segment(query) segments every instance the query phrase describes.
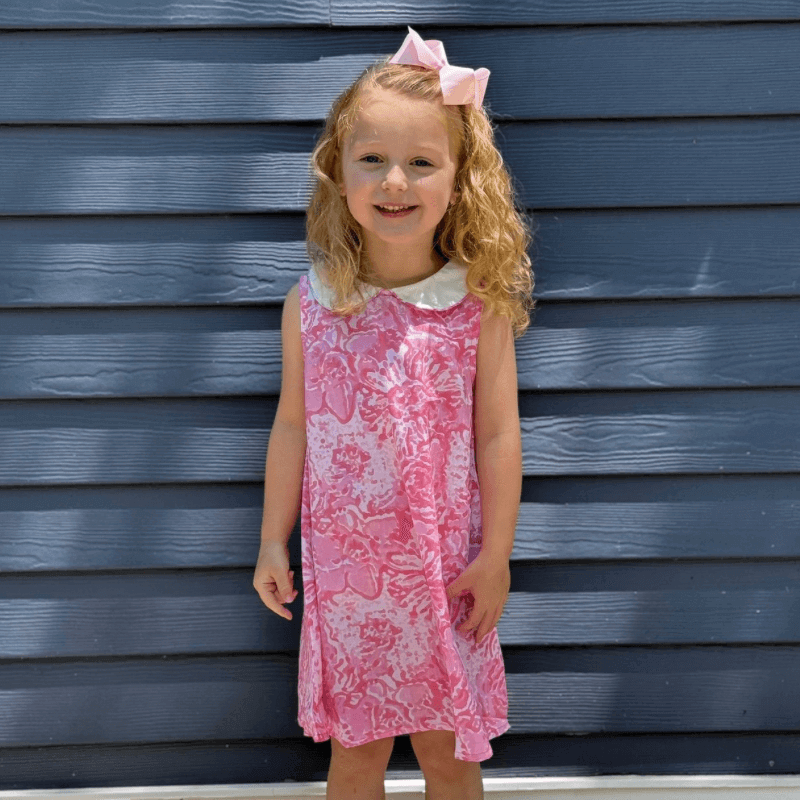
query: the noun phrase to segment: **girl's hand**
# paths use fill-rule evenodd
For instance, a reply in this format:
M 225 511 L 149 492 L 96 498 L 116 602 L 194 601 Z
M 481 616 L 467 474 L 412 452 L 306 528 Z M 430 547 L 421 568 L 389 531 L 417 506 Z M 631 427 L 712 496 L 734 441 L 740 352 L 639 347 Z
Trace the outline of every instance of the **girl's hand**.
M 262 542 L 254 576 L 253 584 L 261 599 L 267 607 L 275 613 L 287 619 L 292 620 L 292 613 L 283 607 L 283 603 L 292 602 L 299 592 L 293 588 L 293 578 L 294 572 L 289 570 L 288 547 L 284 544 L 266 541 Z
M 448 598 L 452 599 L 469 589 L 474 599 L 473 609 L 467 620 L 458 629 L 461 633 L 477 629 L 476 638 L 478 644 L 494 628 L 501 616 L 508 597 L 510 585 L 510 570 L 508 560 L 482 551 L 478 555 L 455 580 L 446 587 Z

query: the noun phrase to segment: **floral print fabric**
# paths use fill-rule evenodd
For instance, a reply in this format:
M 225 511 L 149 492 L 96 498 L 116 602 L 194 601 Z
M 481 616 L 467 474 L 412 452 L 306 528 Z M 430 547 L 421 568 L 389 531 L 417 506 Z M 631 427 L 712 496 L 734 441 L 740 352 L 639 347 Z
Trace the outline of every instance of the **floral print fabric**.
M 340 318 L 316 300 L 307 274 L 299 283 L 304 364 L 307 445 L 301 504 L 302 562 L 304 601 L 299 660 L 298 723 L 317 742 L 333 737 L 348 748 L 386 737 L 427 730 L 454 730 L 457 759 L 482 762 L 493 754 L 488 740 L 508 730 L 505 668 L 495 628 L 477 645 L 474 634 L 456 631 L 472 610 L 471 594 L 448 600 L 445 589 L 479 552 L 481 543 L 480 495 L 474 457 L 473 395 L 482 302 L 471 294 L 445 309 L 421 308 L 385 288 L 372 295 L 362 313 Z

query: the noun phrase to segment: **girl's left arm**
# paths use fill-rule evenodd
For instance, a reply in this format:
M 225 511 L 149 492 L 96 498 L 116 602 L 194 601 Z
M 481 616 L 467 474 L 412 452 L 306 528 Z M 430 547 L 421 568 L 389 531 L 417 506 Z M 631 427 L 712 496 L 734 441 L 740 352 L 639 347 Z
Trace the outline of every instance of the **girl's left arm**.
M 482 513 L 482 553 L 488 553 L 507 562 L 511 555 L 521 496 L 522 480 L 522 453 L 515 346 L 510 319 L 484 311 L 478 347 L 474 402 L 476 467 L 480 486 Z
M 448 596 L 452 597 L 469 588 L 475 600 L 472 613 L 459 629 L 463 631 L 477 630 L 476 637 L 479 642 L 495 626 L 503 611 L 510 585 L 509 561 L 511 556 L 521 496 L 522 476 L 522 453 L 515 346 L 510 319 L 484 309 L 477 355 L 476 381 L 474 398 L 476 466 L 480 488 L 482 515 L 482 545 L 480 553 L 458 578 L 448 586 Z

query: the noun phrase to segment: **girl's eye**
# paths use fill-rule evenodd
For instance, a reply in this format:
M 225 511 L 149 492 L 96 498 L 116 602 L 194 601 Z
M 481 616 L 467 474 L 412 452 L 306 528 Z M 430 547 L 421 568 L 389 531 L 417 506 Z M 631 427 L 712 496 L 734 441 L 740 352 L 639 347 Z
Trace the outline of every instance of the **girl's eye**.
M 378 163 L 380 160 L 378 156 L 372 155 L 367 155 L 361 158 L 361 160 L 366 162 L 369 163 Z
M 416 166 L 420 167 L 433 166 L 428 160 L 423 158 L 418 158 L 420 159 L 416 159 L 412 162 Z

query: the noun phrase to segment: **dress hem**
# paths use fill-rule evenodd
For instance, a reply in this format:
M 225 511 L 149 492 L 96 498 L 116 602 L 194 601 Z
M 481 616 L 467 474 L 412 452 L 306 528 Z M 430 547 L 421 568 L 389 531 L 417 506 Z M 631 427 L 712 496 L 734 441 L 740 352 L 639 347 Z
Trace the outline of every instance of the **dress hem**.
M 431 730 L 454 730 L 450 728 L 422 728 L 412 725 L 406 725 L 399 728 L 377 734 L 373 733 L 360 740 L 351 742 L 345 742 L 337 734 L 336 739 L 346 747 L 354 747 L 384 738 L 404 735 Z M 510 725 L 506 718 L 489 718 L 483 723 L 488 739 L 496 738 L 509 730 Z M 335 734 L 330 730 L 307 733 L 304 725 L 299 723 L 304 731 L 304 735 L 312 738 L 314 742 L 319 743 L 328 740 Z M 490 746 L 476 755 L 471 754 L 466 758 L 458 760 L 471 761 L 482 761 L 489 758 L 494 754 Z M 309 730 L 314 730 L 310 725 Z

